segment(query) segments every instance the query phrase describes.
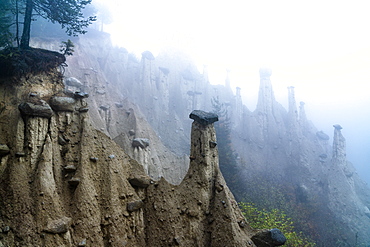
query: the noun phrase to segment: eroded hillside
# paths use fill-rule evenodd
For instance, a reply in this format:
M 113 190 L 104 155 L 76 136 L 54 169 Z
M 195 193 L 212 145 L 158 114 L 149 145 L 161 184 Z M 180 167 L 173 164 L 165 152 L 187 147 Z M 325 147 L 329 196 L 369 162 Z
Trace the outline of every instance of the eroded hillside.
M 0 78 L 0 197 L 0 246 L 199 246 L 256 246 L 251 238 L 261 246 L 274 246 L 278 244 L 269 231 L 258 231 L 251 229 L 243 217 L 234 198 L 230 192 L 219 169 L 216 136 L 213 124 L 217 119 L 217 115 L 194 111 L 190 117 L 195 120 L 192 125 L 191 136 L 190 166 L 186 176 L 178 186 L 163 180 L 155 181 L 145 173 L 143 165 L 130 158 L 126 152 L 101 130 L 96 130 L 92 125 L 88 113 L 93 109 L 87 103 L 88 94 L 82 91 L 71 93 L 65 91 L 62 77 L 55 68 L 44 73 L 31 74 L 18 78 L 14 77 Z
M 273 189 L 279 187 L 283 187 L 285 199 L 292 202 L 292 207 L 305 209 L 297 212 L 298 216 L 307 227 L 307 231 L 319 241 L 325 241 L 352 244 L 358 242 L 369 243 L 369 189 L 356 173 L 351 163 L 346 160 L 344 138 L 331 141 L 328 135 L 316 129 L 306 116 L 304 102 L 295 102 L 294 87 L 289 87 L 287 94 L 289 109 L 285 109 L 275 99 L 271 79 L 272 70 L 261 68 L 259 96 L 256 110 L 252 111 L 243 105 L 239 87 L 234 95 L 230 87 L 230 82 L 227 77 L 224 85 L 211 85 L 208 79 L 206 67 L 200 74 L 189 58 L 175 51 L 167 51 L 155 57 L 146 50 L 140 60 L 123 48 L 112 47 L 108 35 L 95 33 L 76 40 L 76 54 L 67 60 L 69 65 L 64 76 L 77 78 L 78 84 L 66 82 L 68 88 L 72 90 L 80 89 L 87 92 L 92 96 L 87 99 L 92 107 L 90 114 L 94 126 L 109 135 L 126 150 L 129 155 L 142 163 L 150 176 L 155 179 L 163 176 L 168 180 L 178 184 L 187 169 L 187 162 L 182 156 L 188 153 L 190 140 L 190 124 L 187 114 L 195 109 L 214 111 L 212 101 L 217 98 L 227 112 L 230 119 L 232 142 L 239 166 L 237 176 L 240 184 L 253 186 L 240 186 L 235 190 L 239 201 L 259 191 L 254 191 L 260 181 Z M 149 146 L 133 147 L 132 143 L 135 138 L 149 139 Z M 37 46 L 48 46 L 52 49 L 52 43 L 35 40 Z M 340 160 L 336 155 L 339 146 L 344 146 Z M 322 222 L 323 219 L 331 224 L 330 232 Z M 275 207 L 282 206 L 276 203 Z M 342 144 L 337 144 L 340 139 Z M 126 115 L 135 116 L 131 118 Z
M 304 103 L 296 104 L 293 86 L 288 88 L 289 109 L 284 109 L 275 99 L 270 77 L 272 72 L 268 69 L 261 69 L 259 96 L 256 110 L 252 111 L 243 105 L 239 87 L 234 95 L 230 87 L 230 82 L 227 77 L 224 85 L 210 85 L 206 67 L 202 73 L 198 72 L 191 60 L 179 52 L 169 51 L 162 53 L 155 57 L 149 51 L 143 52 L 141 59 L 137 58 L 124 49 L 111 46 L 109 35 L 94 31 L 75 40 L 75 54 L 67 59 L 68 66 L 64 73 L 67 92 L 85 91 L 91 96 L 85 99 L 90 105 L 88 113 L 93 126 L 106 134 L 122 147 L 129 157 L 138 161 L 153 180 L 164 177 L 173 184 L 179 184 L 187 173 L 189 162 L 187 157 L 190 147 L 190 129 L 191 123 L 187 115 L 194 109 L 214 110 L 213 102 L 216 98 L 227 112 L 230 120 L 232 148 L 236 157 L 237 167 L 236 178 L 238 186 L 232 189 L 239 201 L 249 197 L 255 199 L 257 195 L 274 207 L 290 211 L 296 209 L 295 215 L 307 232 L 320 243 L 345 243 L 350 246 L 356 243 L 369 243 L 369 188 L 359 177 L 351 163 L 346 160 L 345 138 L 337 138 L 331 142 L 328 135 L 316 129 L 306 116 Z M 57 50 L 59 42 L 53 39 L 38 39 L 33 40 L 34 46 Z M 275 193 L 262 194 L 261 191 L 276 191 L 282 189 L 284 203 L 280 203 L 280 198 L 275 198 Z M 341 136 L 340 130 L 334 128 L 336 136 Z

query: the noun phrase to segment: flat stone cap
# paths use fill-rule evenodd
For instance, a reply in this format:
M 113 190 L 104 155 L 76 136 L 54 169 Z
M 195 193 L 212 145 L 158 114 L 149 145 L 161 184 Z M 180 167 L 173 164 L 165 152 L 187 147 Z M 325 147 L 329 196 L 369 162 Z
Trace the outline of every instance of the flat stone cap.
M 53 112 L 52 108 L 45 102 L 44 102 L 41 104 L 37 104 L 37 105 L 30 102 L 23 102 L 25 103 L 21 103 L 18 107 L 21 113 L 25 115 L 39 117 L 49 118 L 52 116 Z
M 218 121 L 218 115 L 214 113 L 207 112 L 199 110 L 193 110 L 189 116 L 189 118 L 190 118 L 202 125 L 205 126 L 213 123 L 217 121 Z
M 260 75 L 260 78 L 268 78 L 272 75 L 272 71 L 271 68 L 266 67 L 262 67 L 262 69 L 261 67 L 259 71 Z
M 147 59 L 150 60 L 154 60 L 155 58 L 151 52 L 149 51 L 145 51 L 142 53 L 142 57 Z

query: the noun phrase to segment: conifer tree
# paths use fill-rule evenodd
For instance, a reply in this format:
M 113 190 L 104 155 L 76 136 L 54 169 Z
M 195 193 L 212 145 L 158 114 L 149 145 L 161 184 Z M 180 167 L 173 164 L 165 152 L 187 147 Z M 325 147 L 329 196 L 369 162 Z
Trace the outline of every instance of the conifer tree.
M 219 155 L 219 165 L 222 173 L 229 187 L 233 192 L 237 189 L 239 180 L 238 177 L 238 172 L 236 156 L 232 147 L 231 136 L 231 124 L 227 109 L 223 103 L 221 103 L 218 97 L 212 98 L 212 104 L 213 110 L 219 117 L 219 121 L 215 123 L 215 127 L 217 135 L 217 139 Z
M 69 1 L 61 0 L 24 0 L 26 6 L 24 14 L 23 30 L 20 45 L 21 49 L 28 49 L 29 47 L 30 38 L 31 24 L 33 20 L 33 15 L 35 14 L 52 22 L 53 23 L 59 23 L 62 27 L 66 29 L 66 33 L 71 36 L 71 35 L 75 36 L 86 33 L 85 28 L 95 20 L 95 16 L 91 16 L 85 19 L 82 11 L 85 7 L 87 5 L 91 3 L 91 0 L 67 0 Z
M 62 41 L 62 44 L 60 46 L 60 51 L 63 55 L 67 56 L 66 55 L 70 56 L 73 55 L 74 50 L 74 46 L 73 42 L 69 39 L 66 41 Z
M 0 47 L 5 47 L 10 45 L 12 41 L 12 35 L 10 31 L 10 27 L 11 27 L 13 23 L 12 22 L 11 8 L 11 4 L 9 0 L 1 0 L 0 3 L 0 31 Z

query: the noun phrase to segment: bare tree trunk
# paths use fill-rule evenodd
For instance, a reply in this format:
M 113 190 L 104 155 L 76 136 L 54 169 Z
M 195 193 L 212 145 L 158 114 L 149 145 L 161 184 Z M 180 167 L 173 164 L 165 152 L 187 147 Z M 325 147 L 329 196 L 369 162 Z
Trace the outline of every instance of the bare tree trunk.
M 17 45 L 18 49 L 20 47 L 19 36 L 19 9 L 18 0 L 16 0 L 15 4 L 16 2 L 16 37 Z
M 26 4 L 26 8 L 25 13 L 23 30 L 21 39 L 20 48 L 23 49 L 27 49 L 29 48 L 30 36 L 31 23 L 32 19 L 33 5 L 33 0 L 27 0 Z

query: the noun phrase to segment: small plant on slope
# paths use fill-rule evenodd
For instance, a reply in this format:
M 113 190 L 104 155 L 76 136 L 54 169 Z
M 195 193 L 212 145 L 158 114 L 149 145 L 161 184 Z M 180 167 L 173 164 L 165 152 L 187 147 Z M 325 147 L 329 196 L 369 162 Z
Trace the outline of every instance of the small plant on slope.
M 61 51 L 63 55 L 67 55 L 69 56 L 73 55 L 74 50 L 74 46 L 73 42 L 69 39 L 66 41 L 62 41 L 62 44 L 60 46 L 60 53 Z

